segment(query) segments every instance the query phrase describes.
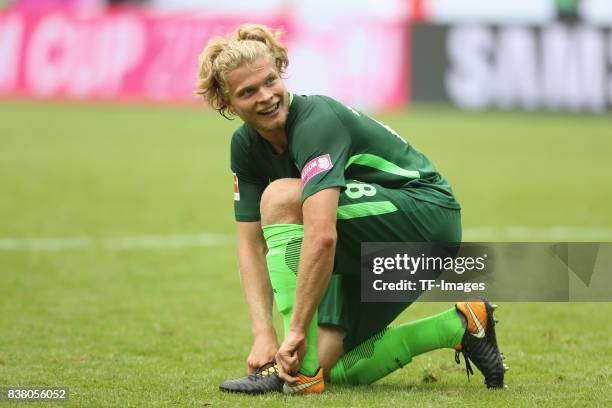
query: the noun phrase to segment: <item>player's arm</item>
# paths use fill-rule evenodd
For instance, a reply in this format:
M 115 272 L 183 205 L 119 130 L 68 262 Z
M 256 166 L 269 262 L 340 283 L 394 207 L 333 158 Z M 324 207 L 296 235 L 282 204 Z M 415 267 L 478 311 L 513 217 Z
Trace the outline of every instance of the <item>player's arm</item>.
M 336 187 L 323 190 L 307 198 L 303 205 L 304 238 L 298 275 L 295 309 L 292 319 L 291 330 L 306 333 L 311 319 L 327 287 L 332 271 L 337 238 L 336 225 L 337 209 L 340 189 Z
M 247 361 L 250 374 L 263 365 L 273 360 L 278 348 L 278 343 L 272 317 L 273 295 L 265 258 L 267 249 L 262 233 L 260 221 L 254 222 L 237 222 L 238 240 L 237 252 L 241 281 L 252 324 L 252 330 L 254 337 L 254 343 Z
M 337 238 L 336 225 L 336 214 L 340 189 L 336 187 L 322 190 L 312 195 L 305 200 L 302 207 L 304 227 L 304 236 L 297 282 L 296 299 L 289 332 L 277 356 L 277 360 L 282 377 L 288 380 L 296 380 L 288 374 L 297 370 L 306 350 L 306 338 L 309 324 L 328 285 L 333 267 L 335 250 Z

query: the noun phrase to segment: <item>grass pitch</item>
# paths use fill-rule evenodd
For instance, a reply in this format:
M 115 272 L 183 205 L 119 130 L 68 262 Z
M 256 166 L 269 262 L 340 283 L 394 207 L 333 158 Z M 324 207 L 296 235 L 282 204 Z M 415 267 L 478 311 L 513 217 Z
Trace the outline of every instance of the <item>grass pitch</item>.
M 325 394 L 303 398 L 278 395 L 250 397 L 222 394 L 216 388 L 223 380 L 243 374 L 251 340 L 249 321 L 240 290 L 233 243 L 232 181 L 229 169 L 229 138 L 238 121 L 228 122 L 211 113 L 191 108 L 44 104 L 1 102 L 0 111 L 0 386 L 69 386 L 71 406 L 339 406 L 603 406 L 612 404 L 611 304 L 502 303 L 499 313 L 498 337 L 512 370 L 507 374 L 508 391 L 487 392 L 478 373 L 467 383 L 463 366 L 454 364 L 452 351 L 442 350 L 418 357 L 409 365 L 370 387 L 329 387 Z M 489 230 L 488 240 L 504 240 L 507 228 L 518 228 L 525 241 L 539 239 L 530 232 L 563 227 L 566 234 L 550 240 L 612 240 L 612 163 L 612 118 L 547 114 L 489 113 L 466 114 L 452 109 L 431 107 L 378 116 L 428 155 L 451 183 L 462 205 L 466 241 L 481 236 L 474 231 Z M 416 304 L 398 318 L 401 323 L 447 309 L 448 304 Z

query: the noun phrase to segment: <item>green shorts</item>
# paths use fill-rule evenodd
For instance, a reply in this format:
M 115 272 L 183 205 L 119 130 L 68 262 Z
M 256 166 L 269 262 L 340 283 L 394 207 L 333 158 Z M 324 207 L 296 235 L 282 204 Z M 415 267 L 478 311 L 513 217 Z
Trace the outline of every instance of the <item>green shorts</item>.
M 403 190 L 386 188 L 379 185 L 359 183 L 374 188 L 374 192 L 365 187 L 359 191 L 347 189 L 340 194 L 338 210 L 337 232 L 338 236 L 333 274 L 326 292 L 318 308 L 318 324 L 333 324 L 343 327 L 346 331 L 344 346 L 346 352 L 386 327 L 412 303 L 384 302 L 361 302 L 360 264 L 361 242 L 461 242 L 461 219 L 460 210 L 448 208 L 414 198 Z

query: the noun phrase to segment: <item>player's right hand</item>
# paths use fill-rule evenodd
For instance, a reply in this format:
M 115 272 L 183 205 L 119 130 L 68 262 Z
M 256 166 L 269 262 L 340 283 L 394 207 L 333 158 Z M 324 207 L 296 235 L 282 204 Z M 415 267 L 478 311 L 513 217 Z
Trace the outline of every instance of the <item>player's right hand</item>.
M 260 335 L 255 337 L 254 342 L 247 360 L 248 373 L 252 374 L 261 367 L 266 364 L 274 361 L 279 347 L 278 341 L 275 335 L 268 334 L 266 335 Z

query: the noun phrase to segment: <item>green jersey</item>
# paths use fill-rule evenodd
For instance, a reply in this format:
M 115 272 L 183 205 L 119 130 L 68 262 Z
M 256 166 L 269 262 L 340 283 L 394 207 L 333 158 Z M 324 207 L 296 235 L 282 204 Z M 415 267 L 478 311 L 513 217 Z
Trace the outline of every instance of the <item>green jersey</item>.
M 439 174 L 431 162 L 390 128 L 360 112 L 325 96 L 305 96 L 291 95 L 286 127 L 288 147 L 282 154 L 277 154 L 270 143 L 258 134 L 254 128 L 244 123 L 233 135 L 231 145 L 231 168 L 234 174 L 235 194 L 235 217 L 237 221 L 256 221 L 260 219 L 259 205 L 262 194 L 268 184 L 279 178 L 300 178 L 303 186 L 302 201 L 319 191 L 333 187 L 346 188 L 347 180 L 377 184 L 390 189 L 399 189 L 416 199 L 452 209 L 460 208 L 447 181 Z

